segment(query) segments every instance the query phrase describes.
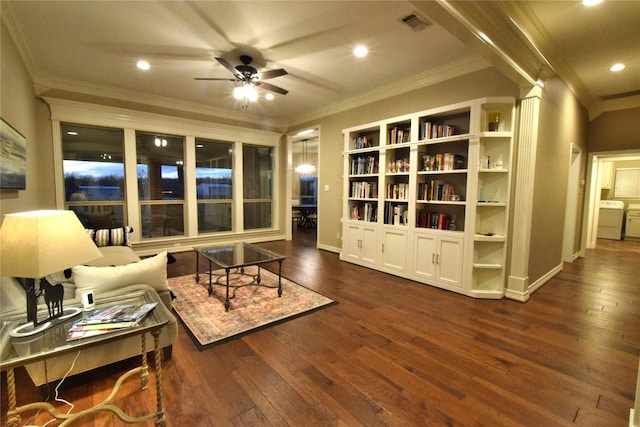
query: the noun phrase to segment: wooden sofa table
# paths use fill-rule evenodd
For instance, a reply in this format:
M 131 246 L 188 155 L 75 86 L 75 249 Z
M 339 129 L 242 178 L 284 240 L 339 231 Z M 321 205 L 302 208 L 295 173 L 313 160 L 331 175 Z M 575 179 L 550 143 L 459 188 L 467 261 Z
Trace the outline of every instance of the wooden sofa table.
M 162 396 L 161 363 L 162 355 L 159 341 L 160 331 L 169 321 L 164 311 L 154 309 L 136 326 L 126 328 L 100 335 L 68 341 L 67 336 L 72 323 L 81 319 L 81 315 L 59 322 L 45 331 L 31 337 L 19 338 L 10 337 L 10 331 L 18 325 L 24 322 L 24 318 L 8 320 L 4 319 L 0 332 L 0 370 L 7 371 L 8 399 L 7 426 L 18 427 L 21 421 L 20 413 L 35 410 L 45 410 L 56 420 L 64 420 L 59 426 L 66 426 L 85 416 L 103 411 L 110 412 L 126 423 L 137 423 L 155 419 L 155 425 L 161 427 L 166 425 Z M 108 342 L 121 340 L 136 335 L 141 336 L 141 366 L 130 370 L 122 375 L 117 381 L 110 395 L 103 401 L 95 406 L 76 413 L 62 413 L 48 402 L 37 402 L 17 407 L 14 368 L 67 353 L 81 352 L 82 350 Z M 157 408 L 155 413 L 134 417 L 126 414 L 112 402 L 122 383 L 128 378 L 139 373 L 141 377 L 141 389 L 147 389 L 149 381 L 145 333 L 150 333 L 154 338 L 154 349 Z M 156 292 L 150 289 L 102 300 L 96 304 L 96 310 L 114 305 L 154 303 L 162 304 Z

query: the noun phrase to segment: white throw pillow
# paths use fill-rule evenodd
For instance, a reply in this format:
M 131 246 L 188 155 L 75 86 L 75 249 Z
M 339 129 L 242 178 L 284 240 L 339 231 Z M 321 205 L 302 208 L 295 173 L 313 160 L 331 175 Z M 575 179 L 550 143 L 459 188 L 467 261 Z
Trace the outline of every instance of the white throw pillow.
M 119 266 L 95 267 L 79 265 L 72 268 L 74 279 L 76 286 L 76 295 L 80 295 L 84 290 L 92 290 L 97 293 L 101 293 L 116 290 L 126 286 L 137 284 L 146 284 L 155 288 L 157 292 L 164 291 L 169 291 L 166 268 L 167 264 L 167 252 L 165 251 L 152 257 L 144 259 L 138 262 Z

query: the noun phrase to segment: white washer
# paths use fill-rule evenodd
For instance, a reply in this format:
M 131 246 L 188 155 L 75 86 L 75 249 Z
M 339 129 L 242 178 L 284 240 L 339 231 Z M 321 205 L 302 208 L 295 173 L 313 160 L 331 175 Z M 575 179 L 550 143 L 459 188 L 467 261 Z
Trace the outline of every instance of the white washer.
M 640 204 L 629 204 L 627 211 L 625 233 L 625 238 L 629 237 L 636 238 L 640 238 Z
M 600 202 L 597 237 L 606 239 L 621 240 L 622 238 L 622 228 L 624 221 L 624 202 L 613 200 L 603 200 Z

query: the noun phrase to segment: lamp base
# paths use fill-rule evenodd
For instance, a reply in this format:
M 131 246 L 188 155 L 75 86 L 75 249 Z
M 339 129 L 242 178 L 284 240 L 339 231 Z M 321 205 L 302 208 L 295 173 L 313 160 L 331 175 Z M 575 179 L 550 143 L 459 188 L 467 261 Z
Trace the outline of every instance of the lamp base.
M 41 324 L 37 326 L 34 326 L 33 323 L 28 323 L 21 325 L 10 331 L 10 337 L 26 337 L 34 335 L 39 333 L 45 330 L 51 326 L 51 322 L 47 321 L 47 322 Z
M 10 331 L 10 337 L 29 337 L 44 331 L 50 327 L 55 323 L 57 323 L 56 320 L 65 320 L 81 313 L 83 309 L 76 307 L 67 307 L 69 308 L 64 308 L 63 313 L 58 317 L 50 319 L 43 323 L 36 326 L 34 326 L 33 321 L 19 326 Z

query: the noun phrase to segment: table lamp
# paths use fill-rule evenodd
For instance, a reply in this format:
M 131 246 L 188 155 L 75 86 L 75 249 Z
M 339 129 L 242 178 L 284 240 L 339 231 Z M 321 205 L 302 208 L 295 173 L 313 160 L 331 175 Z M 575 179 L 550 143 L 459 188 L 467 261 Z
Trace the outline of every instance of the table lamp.
M 27 314 L 27 324 L 22 325 L 11 331 L 11 336 L 29 336 L 40 332 L 51 326 L 51 321 L 57 318 L 67 318 L 79 313 L 82 309 L 74 308 L 65 309 L 62 305 L 63 293 L 62 285 L 51 284 L 43 277 L 101 257 L 101 253 L 91 239 L 73 211 L 65 210 L 40 210 L 5 215 L 0 231 L 0 275 L 21 279 L 26 292 Z M 38 322 L 37 302 L 39 296 L 44 293 L 50 317 Z M 40 286 L 40 293 L 36 289 L 36 281 Z

